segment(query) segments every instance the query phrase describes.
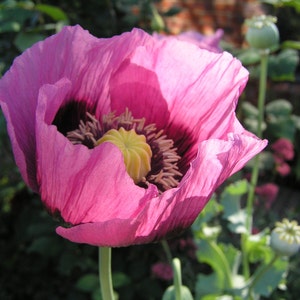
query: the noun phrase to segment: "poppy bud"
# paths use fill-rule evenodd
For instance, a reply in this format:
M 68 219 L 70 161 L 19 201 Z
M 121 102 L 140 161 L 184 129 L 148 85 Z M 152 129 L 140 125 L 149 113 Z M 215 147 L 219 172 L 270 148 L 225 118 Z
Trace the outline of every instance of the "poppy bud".
M 279 42 L 279 32 L 277 27 L 275 24 L 277 20 L 276 18 L 271 16 L 261 15 L 262 16 L 257 16 L 250 19 L 246 21 L 246 25 L 248 25 L 248 29 L 246 35 L 246 39 L 250 46 L 254 48 L 261 49 L 269 49 L 273 48 L 277 46 Z
M 277 222 L 275 229 L 272 230 L 270 244 L 274 251 L 280 255 L 291 256 L 299 251 L 300 247 L 300 227 L 296 221 L 290 221 L 286 219 L 283 219 L 282 222 Z

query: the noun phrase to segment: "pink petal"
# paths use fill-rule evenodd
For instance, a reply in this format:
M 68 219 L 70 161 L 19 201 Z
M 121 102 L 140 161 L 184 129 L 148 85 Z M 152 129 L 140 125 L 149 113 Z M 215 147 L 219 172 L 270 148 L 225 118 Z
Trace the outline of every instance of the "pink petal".
M 203 49 L 206 49 L 213 52 L 222 52 L 222 50 L 219 45 L 220 42 L 223 36 L 224 32 L 222 29 L 218 29 L 214 34 L 210 35 L 203 35 L 198 32 L 194 31 L 190 31 L 184 32 L 178 35 L 177 38 L 180 40 L 189 42 L 193 43 L 199 47 Z
M 12 141 L 15 158 L 24 179 L 34 191 L 38 190 L 35 175 L 36 171 L 35 160 L 35 112 L 39 87 L 45 83 L 52 83 L 56 81 L 64 74 L 71 78 L 72 74 L 75 70 L 82 69 L 81 64 L 85 61 L 85 57 L 84 53 L 91 47 L 96 39 L 78 27 L 66 28 L 59 34 L 49 38 L 45 42 L 38 43 L 19 57 L 15 59 L 14 63 L 10 70 L 2 77 L 0 84 L 0 103 L 5 116 L 8 120 L 8 131 Z M 78 51 L 74 52 L 72 42 L 73 41 L 75 45 L 80 40 L 82 45 Z M 78 72 L 72 76 L 78 76 Z
M 162 43 L 156 43 L 154 47 L 138 47 L 131 57 L 131 63 L 145 68 L 149 71 L 153 71 L 156 75 L 160 86 L 161 95 L 167 103 L 170 114 L 169 123 L 180 123 L 188 126 L 193 130 L 197 129 L 201 133 L 202 141 L 208 138 L 219 137 L 226 134 L 233 118 L 238 98 L 245 86 L 248 78 L 248 71 L 242 67 L 241 63 L 235 59 L 228 53 L 217 54 L 202 50 L 182 42 L 172 40 Z M 163 112 L 156 118 L 164 118 L 164 112 Z M 196 126 L 201 123 L 207 126 Z M 182 57 L 188 57 L 189 59 L 182 59 Z
M 266 145 L 266 141 L 258 142 L 252 138 L 245 136 L 235 136 L 228 141 L 212 140 L 206 141 L 200 144 L 197 158 L 192 163 L 188 172 L 182 180 L 178 188 L 169 190 L 158 197 L 146 202 L 146 205 L 141 207 L 138 214 L 133 218 L 129 220 L 112 219 L 106 223 L 99 222 L 75 226 L 71 228 L 65 228 L 59 227 L 56 232 L 64 237 L 74 242 L 85 243 L 100 246 L 124 246 L 132 244 L 146 243 L 163 237 L 169 234 L 175 234 L 192 224 L 195 219 L 210 198 L 214 190 L 218 186 L 235 171 L 246 163 L 246 160 L 239 161 L 246 155 L 254 155 L 263 149 Z M 108 228 L 121 239 L 110 239 L 111 234 L 107 229 Z
M 136 186 L 126 171 L 122 154 L 117 147 L 109 143 L 105 143 L 91 150 L 82 145 L 74 145 L 60 133 L 55 126 L 48 123 L 53 117 L 51 111 L 55 106 L 59 106 L 59 102 L 63 101 L 70 90 L 70 82 L 63 80 L 54 85 L 45 85 L 41 88 L 38 101 L 36 123 L 37 158 L 38 162 L 38 179 L 41 197 L 45 204 L 52 213 L 58 211 L 66 223 L 76 224 L 99 221 L 104 222 L 112 218 L 129 219 L 134 217 L 144 203 L 144 199 L 148 199 L 157 195 L 157 187 L 146 189 Z
M 98 112 L 110 112 L 110 104 L 108 96 L 108 82 L 110 75 L 119 65 L 126 56 L 138 45 L 146 43 L 151 37 L 141 30 L 136 29 L 131 32 L 109 39 L 97 39 L 79 26 L 65 27 L 61 32 L 38 43 L 23 53 L 20 57 L 16 58 L 12 67 L 2 78 L 0 84 L 0 104 L 8 123 L 8 131 L 11 138 L 14 153 L 17 164 L 25 181 L 35 192 L 39 189 L 36 180 L 36 163 L 35 119 L 35 113 L 39 90 L 44 84 L 52 84 L 64 77 L 69 79 L 72 83 L 72 90 L 68 95 L 70 99 L 85 101 L 88 106 L 96 106 Z M 130 38 L 131 43 L 126 41 Z
M 219 53 L 217 52 L 222 52 L 222 50 L 219 45 L 220 41 L 223 36 L 224 33 L 222 29 L 218 29 L 214 34 L 210 35 L 203 35 L 196 31 L 189 31 L 183 32 L 177 35 L 162 35 L 164 34 L 153 33 L 153 37 L 158 40 L 169 39 L 177 39 L 183 41 L 189 42 L 199 47 L 199 48 L 208 50 L 214 52 Z
M 124 111 L 127 106 L 136 117 L 146 117 L 147 123 L 155 123 L 160 128 L 166 129 L 169 137 L 178 140 L 178 134 L 181 134 L 180 138 L 182 142 L 179 146 L 179 152 L 186 152 L 185 159 L 189 162 L 191 158 L 195 156 L 198 142 L 211 138 L 226 138 L 228 132 L 242 133 L 246 130 L 240 125 L 235 115 L 235 110 L 238 98 L 243 90 L 248 78 L 248 72 L 242 66 L 240 62 L 227 53 L 219 54 L 201 51 L 197 48 L 182 42 L 171 40 L 167 40 L 150 47 L 139 47 L 132 54 L 129 62 L 125 61 L 113 75 L 110 84 L 111 89 L 112 107 L 119 113 Z M 189 145 L 189 150 L 183 148 Z M 189 57 L 189 59 L 182 59 L 182 57 Z M 216 86 L 210 82 L 217 82 Z

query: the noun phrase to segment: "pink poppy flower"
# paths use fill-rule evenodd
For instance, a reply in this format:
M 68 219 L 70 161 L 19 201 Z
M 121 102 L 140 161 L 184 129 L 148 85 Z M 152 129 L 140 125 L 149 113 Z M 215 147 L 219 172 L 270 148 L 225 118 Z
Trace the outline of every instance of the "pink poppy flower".
M 173 279 L 173 270 L 171 265 L 167 263 L 162 262 L 158 262 L 153 265 L 152 265 L 151 269 L 153 276 L 162 280 L 169 281 Z
M 291 168 L 288 163 L 287 163 L 280 158 L 279 158 L 274 155 L 275 164 L 275 168 L 279 175 L 283 176 L 284 177 L 290 174 L 291 172 Z
M 279 188 L 276 184 L 271 183 L 267 183 L 260 186 L 256 187 L 255 191 L 257 195 L 261 196 L 265 201 L 264 206 L 268 209 L 271 207 L 276 198 L 278 194 Z
M 274 155 L 275 155 L 283 159 L 284 160 L 292 160 L 294 157 L 294 147 L 292 142 L 288 139 L 284 138 L 281 138 L 271 145 L 271 149 L 274 151 Z
M 288 163 L 285 162 L 294 158 L 294 147 L 291 141 L 285 138 L 281 138 L 271 145 L 271 149 L 274 151 L 273 156 L 275 164 L 276 171 L 282 176 L 286 176 L 291 173 L 291 168 Z
M 214 34 L 210 35 L 204 35 L 196 31 L 188 31 L 181 33 L 177 35 L 167 35 L 159 34 L 155 32 L 153 34 L 154 37 L 158 39 L 169 38 L 175 38 L 179 40 L 189 42 L 194 44 L 198 46 L 199 48 L 208 50 L 214 52 L 219 53 L 223 51 L 219 44 L 223 36 L 224 32 L 222 29 L 218 29 Z
M 263 149 L 267 142 L 260 140 L 243 128 L 236 118 L 235 111 L 237 100 L 247 81 L 248 73 L 235 58 L 228 53 L 217 54 L 202 50 L 191 44 L 172 39 L 159 41 L 138 28 L 107 40 L 95 38 L 78 26 L 65 28 L 59 33 L 33 46 L 16 59 L 11 68 L 0 81 L 0 104 L 5 116 L 16 162 L 25 181 L 32 190 L 39 193 L 48 211 L 63 222 L 57 229 L 58 234 L 74 242 L 103 246 L 124 246 L 132 244 L 147 243 L 179 232 L 191 225 L 212 195 L 213 191 L 231 175 L 242 168 L 246 162 Z M 125 133 L 134 133 L 143 140 L 148 150 L 141 150 L 140 154 L 150 158 L 150 170 L 143 163 L 143 172 L 135 177 L 135 163 L 130 173 L 120 146 L 106 140 L 111 130 L 120 134 L 121 127 Z

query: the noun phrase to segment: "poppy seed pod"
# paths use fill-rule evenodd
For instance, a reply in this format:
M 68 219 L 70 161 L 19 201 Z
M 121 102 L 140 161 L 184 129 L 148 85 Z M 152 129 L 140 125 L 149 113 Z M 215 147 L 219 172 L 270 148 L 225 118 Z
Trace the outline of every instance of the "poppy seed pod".
M 271 49 L 277 46 L 279 42 L 279 32 L 277 26 L 275 25 L 276 21 L 276 17 L 261 15 L 263 16 L 258 16 L 253 18 L 246 21 L 246 25 L 248 25 L 248 29 L 246 35 L 246 40 L 251 47 L 258 49 Z
M 275 229 L 272 230 L 270 244 L 274 251 L 280 255 L 287 256 L 291 256 L 295 254 L 299 251 L 300 247 L 300 227 L 296 221 L 290 221 L 286 219 L 283 219 L 282 222 L 277 222 Z

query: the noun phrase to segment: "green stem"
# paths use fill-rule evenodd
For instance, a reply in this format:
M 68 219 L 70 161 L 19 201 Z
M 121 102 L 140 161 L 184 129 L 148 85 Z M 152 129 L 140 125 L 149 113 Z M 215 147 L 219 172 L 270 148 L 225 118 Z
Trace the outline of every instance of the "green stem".
M 211 248 L 211 250 L 215 252 L 215 253 L 219 258 L 221 263 L 219 267 L 221 268 L 225 276 L 225 285 L 228 289 L 232 289 L 233 288 L 232 277 L 232 273 L 227 259 L 224 253 L 216 243 L 217 242 L 212 241 L 208 241 L 208 243 Z
M 257 133 L 256 133 L 259 138 L 262 138 L 263 127 L 264 115 L 264 110 L 266 94 L 267 73 L 268 63 L 268 50 L 261 52 L 261 64 L 259 84 L 258 107 L 258 112 L 259 112 L 258 116 Z M 254 164 L 251 178 L 247 201 L 247 218 L 246 227 L 249 234 L 251 234 L 252 225 L 253 205 L 255 190 L 257 184 L 259 172 L 259 155 L 257 155 L 254 160 Z
M 250 277 L 249 270 L 249 264 L 245 244 L 247 240 L 247 236 L 251 234 L 252 230 L 253 212 L 253 208 L 255 192 L 255 189 L 257 185 L 259 173 L 259 154 L 254 159 L 254 163 L 252 171 L 248 194 L 247 198 L 246 211 L 246 225 L 247 233 L 243 234 L 241 239 L 243 254 L 243 272 L 246 279 Z M 257 131 L 256 133 L 259 138 L 262 138 L 263 132 L 264 110 L 266 94 L 267 78 L 268 60 L 269 50 L 263 50 L 261 53 L 260 74 L 259 83 L 258 108 L 258 116 Z
M 167 257 L 168 262 L 172 265 L 172 261 L 173 261 L 172 255 L 168 244 L 166 240 L 161 240 L 161 243 Z
M 273 265 L 280 256 L 277 254 L 276 253 L 269 263 L 260 269 L 257 274 L 252 280 L 249 287 L 248 292 L 248 299 L 253 299 L 253 290 L 256 284 L 260 281 L 262 277 Z
M 99 273 L 100 285 L 102 297 L 103 300 L 114 300 L 114 296 L 113 289 L 111 271 L 111 248 L 109 247 L 99 247 Z
M 180 260 L 177 258 L 172 259 L 172 255 L 168 244 L 166 240 L 162 240 L 161 243 L 164 250 L 166 254 L 168 260 L 170 264 L 172 264 L 173 273 L 174 279 L 175 295 L 175 299 L 177 300 L 181 300 L 181 288 L 182 284 L 181 271 L 181 267 Z
M 173 261 L 173 267 L 174 279 L 175 295 L 175 299 L 177 300 L 181 300 L 181 288 L 182 284 L 181 273 L 181 266 L 180 261 L 178 258 L 174 258 Z
M 246 233 L 243 233 L 241 237 L 241 241 L 242 259 L 242 263 L 243 269 L 242 267 L 243 273 L 243 275 L 246 280 L 250 277 L 250 270 L 247 253 L 247 249 L 246 244 L 248 236 Z

